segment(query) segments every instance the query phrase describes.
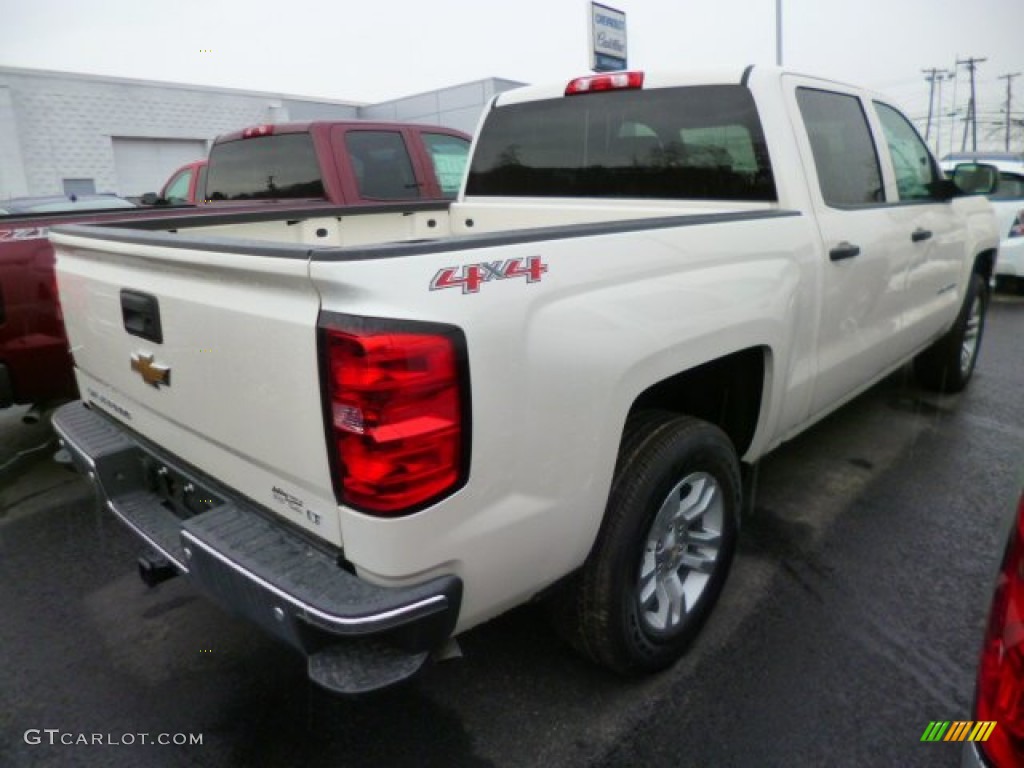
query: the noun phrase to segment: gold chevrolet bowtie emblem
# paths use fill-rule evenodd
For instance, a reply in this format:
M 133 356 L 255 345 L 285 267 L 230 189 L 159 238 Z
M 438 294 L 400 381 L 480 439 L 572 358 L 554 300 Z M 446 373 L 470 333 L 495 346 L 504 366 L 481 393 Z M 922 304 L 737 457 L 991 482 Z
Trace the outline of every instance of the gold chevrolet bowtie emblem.
M 131 361 L 131 370 L 139 373 L 145 382 L 155 388 L 159 388 L 161 385 L 170 386 L 170 367 L 155 363 L 153 355 L 145 355 L 140 353 L 132 356 Z

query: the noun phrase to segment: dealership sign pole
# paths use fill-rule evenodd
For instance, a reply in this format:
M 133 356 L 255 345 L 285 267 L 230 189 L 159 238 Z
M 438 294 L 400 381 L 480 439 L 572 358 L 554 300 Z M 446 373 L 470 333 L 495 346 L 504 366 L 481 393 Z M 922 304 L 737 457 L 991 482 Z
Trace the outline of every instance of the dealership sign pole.
M 591 68 L 594 72 L 602 72 L 620 70 L 627 68 L 626 23 L 626 17 L 624 12 L 592 1 L 590 5 L 590 24 L 588 25 L 590 33 Z
M 783 63 L 782 32 L 783 34 L 782 7 L 782 0 L 776 0 L 776 66 L 781 67 Z

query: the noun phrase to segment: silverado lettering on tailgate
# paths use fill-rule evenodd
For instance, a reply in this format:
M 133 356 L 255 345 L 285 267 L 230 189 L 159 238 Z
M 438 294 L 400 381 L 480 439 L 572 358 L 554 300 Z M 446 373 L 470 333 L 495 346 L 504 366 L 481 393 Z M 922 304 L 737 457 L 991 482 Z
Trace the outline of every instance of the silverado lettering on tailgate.
M 307 520 L 318 526 L 322 523 L 322 515 L 307 508 L 303 500 L 284 490 L 277 486 L 272 487 L 272 496 L 278 503 L 284 505 L 297 514 L 305 516 Z
M 104 395 L 91 388 L 88 388 L 86 394 L 89 401 L 97 404 L 108 410 L 112 411 L 125 420 L 132 421 L 132 415 L 130 411 L 118 404 L 114 402 Z

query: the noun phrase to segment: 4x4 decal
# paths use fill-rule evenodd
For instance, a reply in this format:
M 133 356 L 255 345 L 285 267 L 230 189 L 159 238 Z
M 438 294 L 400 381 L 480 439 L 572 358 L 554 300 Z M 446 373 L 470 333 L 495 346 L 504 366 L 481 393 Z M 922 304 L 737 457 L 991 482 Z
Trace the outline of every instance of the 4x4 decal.
M 548 271 L 548 267 L 538 255 L 526 259 L 516 258 L 498 261 L 442 268 L 431 281 L 430 286 L 431 291 L 449 288 L 461 287 L 463 294 L 478 293 L 482 284 L 491 281 L 522 277 L 529 283 L 540 282 L 543 274 Z

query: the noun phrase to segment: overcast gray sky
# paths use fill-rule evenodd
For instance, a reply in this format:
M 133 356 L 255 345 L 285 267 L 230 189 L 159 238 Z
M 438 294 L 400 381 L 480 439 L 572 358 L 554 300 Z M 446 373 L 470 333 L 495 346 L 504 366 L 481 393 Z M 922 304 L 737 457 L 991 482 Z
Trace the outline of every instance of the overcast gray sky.
M 90 73 L 271 91 L 344 100 L 376 102 L 490 76 L 529 82 L 565 79 L 587 71 L 587 0 L 358 0 L 167 0 L 0 0 L 0 65 Z M 917 118 L 927 114 L 928 87 L 920 70 L 933 67 L 952 69 L 957 58 L 988 58 L 978 67 L 979 117 L 993 125 L 978 132 L 997 134 L 994 123 L 1003 120 L 1007 73 L 1024 72 L 1024 0 L 783 0 L 784 65 L 801 71 L 865 85 L 887 93 Z M 775 63 L 775 0 L 607 0 L 627 14 L 630 67 L 651 69 Z M 1013 80 L 1013 112 L 1024 118 L 1024 79 Z M 957 94 L 958 107 L 966 106 L 966 70 L 961 68 Z M 946 112 L 952 107 L 952 83 L 943 91 Z

